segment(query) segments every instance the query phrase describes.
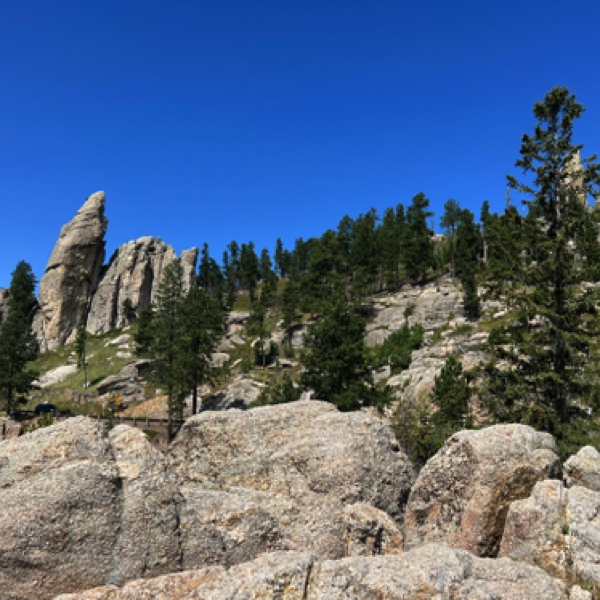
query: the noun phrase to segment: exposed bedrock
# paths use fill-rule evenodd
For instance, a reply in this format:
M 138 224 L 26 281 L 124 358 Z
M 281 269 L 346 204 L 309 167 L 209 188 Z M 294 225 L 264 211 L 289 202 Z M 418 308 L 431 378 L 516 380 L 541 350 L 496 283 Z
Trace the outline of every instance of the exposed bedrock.
M 104 216 L 106 196 L 104 192 L 96 192 L 89 197 L 71 221 L 62 227 L 59 238 L 55 245 L 40 283 L 40 309 L 36 316 L 34 327 L 42 350 L 53 349 L 73 339 L 77 323 L 86 316 L 91 299 L 97 287 L 105 255 L 105 237 L 108 221 Z

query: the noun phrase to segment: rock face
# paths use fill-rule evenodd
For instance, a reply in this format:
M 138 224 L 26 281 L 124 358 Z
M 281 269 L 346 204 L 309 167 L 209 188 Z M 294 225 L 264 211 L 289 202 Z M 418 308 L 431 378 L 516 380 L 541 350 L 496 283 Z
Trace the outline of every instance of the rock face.
M 144 382 L 151 369 L 151 364 L 149 360 L 145 359 L 138 359 L 126 365 L 118 374 L 110 376 L 106 378 L 97 384 L 98 393 L 102 396 L 106 394 L 113 393 L 121 397 L 121 403 L 125 405 L 138 400 L 143 400 L 144 396 Z
M 240 378 L 227 386 L 227 388 L 214 394 L 203 400 L 199 412 L 212 411 L 221 411 L 234 408 L 241 409 L 247 409 L 252 401 L 256 400 L 260 393 L 261 389 L 257 383 L 247 378 Z
M 508 514 L 499 555 L 540 566 L 551 575 L 570 581 L 584 581 L 593 585 L 597 593 L 600 587 L 600 493 L 578 485 L 566 490 L 560 481 L 546 481 L 537 483 L 530 498 L 512 503 Z
M 600 454 L 594 447 L 587 446 L 582 448 L 576 455 L 570 457 L 565 463 L 563 467 L 563 474 L 566 484 L 570 487 L 579 485 L 595 491 L 600 491 Z
M 344 553 L 342 522 L 343 505 L 365 502 L 386 512 L 401 523 L 407 495 L 414 476 L 409 460 L 399 448 L 388 425 L 381 419 L 362 413 L 340 413 L 331 404 L 314 401 L 300 401 L 293 403 L 244 411 L 205 412 L 187 420 L 171 447 L 170 463 L 182 486 L 231 492 L 260 506 L 276 518 L 284 538 L 295 542 L 294 549 L 312 551 L 320 556 L 339 557 Z
M 71 375 L 77 372 L 77 365 L 73 364 L 67 364 L 55 368 L 48 371 L 34 383 L 38 385 L 41 388 L 49 387 L 64 380 Z
M 145 237 L 127 243 L 116 250 L 107 265 L 103 266 L 105 255 L 105 235 L 108 222 L 104 215 L 106 198 L 104 192 L 97 192 L 88 199 L 70 222 L 63 226 L 40 283 L 40 307 L 34 319 L 34 329 L 42 351 L 51 350 L 74 339 L 76 325 L 83 318 L 87 318 L 86 325 L 90 333 L 99 334 L 128 323 L 131 316 L 126 314 L 122 303 L 129 300 L 136 315 L 146 308 L 155 297 L 165 269 L 176 257 L 174 250 L 159 238 Z M 180 257 L 184 272 L 184 288 L 189 289 L 195 276 L 198 253 L 197 247 L 182 252 Z M 4 314 L 2 289 L 0 291 L 0 323 Z
M 389 515 L 367 504 L 357 503 L 344 508 L 343 519 L 343 524 L 345 547 L 345 556 L 372 556 L 384 554 L 398 554 L 403 552 L 403 535 L 399 527 Z
M 498 425 L 477 431 L 462 431 L 452 436 L 437 454 L 426 463 L 411 491 L 405 518 L 405 542 L 407 549 L 429 542 L 445 542 L 453 546 L 465 549 L 478 556 L 495 556 L 498 551 L 507 513 L 511 502 L 528 497 L 537 481 L 561 474 L 552 436 L 522 425 Z
M 86 316 L 93 295 L 96 290 L 105 254 L 105 243 L 104 239 L 108 222 L 104 215 L 105 209 L 105 192 L 98 192 L 91 195 L 77 213 L 72 221 L 63 226 L 40 283 L 40 309 L 33 324 L 42 350 L 53 349 L 66 342 L 72 340 L 77 323 Z
M 129 321 L 129 317 L 125 312 L 123 304 L 128 299 L 136 314 L 147 308 L 154 299 L 165 269 L 177 257 L 171 246 L 164 243 L 160 238 L 150 237 L 142 237 L 137 240 L 128 242 L 117 249 L 111 258 L 108 265 L 103 268 L 97 290 L 92 299 L 87 324 L 88 332 L 95 334 L 104 333 L 115 327 L 126 325 Z M 184 287 L 188 290 L 193 281 L 198 254 L 198 248 L 193 248 L 182 253 L 181 260 L 184 271 Z
M 180 518 L 180 530 L 183 561 L 182 568 L 190 568 L 200 565 L 216 565 L 229 566 L 250 560 L 265 552 L 283 547 L 282 536 L 275 518 L 266 510 L 253 502 L 233 493 L 210 491 L 184 486 L 181 490 L 183 497 L 183 502 Z
M 266 554 L 252 561 L 227 569 L 217 567 L 175 574 L 146 581 L 131 582 L 121 589 L 105 587 L 77 595 L 77 600 L 130 600 L 144 598 L 166 598 L 216 600 L 256 599 L 261 598 L 277 600 L 349 600 L 370 599 L 393 600 L 437 598 L 442 599 L 464 599 L 483 598 L 543 600 L 567 600 L 566 584 L 550 577 L 539 568 L 505 559 L 495 560 L 474 557 L 467 552 L 442 545 L 430 545 L 399 556 L 358 557 L 318 562 L 309 554 L 293 552 L 279 552 Z M 75 600 L 75 595 L 64 595 L 55 600 Z
M 1 598 L 50 598 L 59 593 L 75 591 L 103 584 L 177 569 L 180 563 L 178 540 L 174 532 L 177 526 L 177 507 L 180 500 L 173 478 L 166 471 L 162 455 L 152 448 L 141 431 L 119 426 L 107 437 L 104 426 L 81 416 L 0 444 L 0 576 Z

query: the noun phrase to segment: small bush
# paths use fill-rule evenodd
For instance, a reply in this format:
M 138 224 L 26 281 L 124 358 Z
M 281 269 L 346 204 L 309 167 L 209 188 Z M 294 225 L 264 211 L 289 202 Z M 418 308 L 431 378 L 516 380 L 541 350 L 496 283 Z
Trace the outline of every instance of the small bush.
M 400 330 L 391 334 L 380 347 L 375 350 L 375 365 L 378 369 L 389 363 L 393 374 L 398 374 L 410 367 L 412 351 L 420 348 L 423 340 L 424 330 L 421 325 L 417 325 L 411 328 L 406 323 Z
M 280 379 L 274 381 L 266 388 L 261 392 L 255 401 L 251 403 L 251 407 L 270 405 L 292 402 L 299 400 L 302 393 L 301 389 L 295 386 L 289 374 L 285 373 Z

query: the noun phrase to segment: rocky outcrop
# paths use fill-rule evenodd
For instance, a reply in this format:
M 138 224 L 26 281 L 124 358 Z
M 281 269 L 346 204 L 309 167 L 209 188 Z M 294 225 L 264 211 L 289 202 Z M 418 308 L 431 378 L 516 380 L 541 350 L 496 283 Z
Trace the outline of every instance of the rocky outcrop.
M 539 566 L 552 575 L 568 581 L 578 581 L 594 588 L 597 598 L 600 590 L 600 493 L 578 485 L 567 490 L 560 481 L 552 480 L 537 483 L 530 498 L 512 503 L 507 517 L 499 555 Z
M 40 308 L 33 324 L 42 350 L 53 349 L 68 341 L 72 341 L 77 323 L 86 316 L 93 295 L 96 290 L 105 254 L 105 243 L 104 239 L 108 222 L 104 215 L 105 209 L 105 192 L 98 192 L 90 196 L 71 221 L 63 226 L 40 283 Z
M 403 552 L 403 533 L 391 517 L 382 511 L 364 503 L 357 503 L 344 508 L 343 517 L 343 533 L 345 545 L 345 556 L 372 556 L 384 554 L 398 554 Z
M 285 547 L 285 543 L 276 519 L 264 508 L 240 495 L 217 491 L 211 491 L 190 487 L 183 487 L 181 491 L 183 496 L 183 501 L 180 517 L 180 532 L 183 562 L 183 568 L 190 568 L 199 565 L 221 565 L 226 567 L 253 559 L 265 552 Z
M 539 600 L 567 600 L 567 589 L 564 583 L 549 576 L 539 568 L 505 559 L 497 560 L 477 558 L 464 551 L 453 549 L 443 545 L 430 545 L 399 556 L 358 557 L 319 562 L 309 554 L 293 552 L 278 552 L 265 554 L 250 562 L 237 565 L 227 570 L 222 567 L 215 567 L 166 576 L 147 581 L 131 582 L 121 589 L 108 586 L 77 595 L 77 600 L 130 600 L 144 598 L 165 598 L 223 600 L 268 598 L 275 600 L 345 600 L 372 599 L 393 600 L 437 598 L 448 599 L 497 598 Z M 64 595 L 55 600 L 76 600 L 74 595 Z
M 560 475 L 560 464 L 555 452 L 555 442 L 550 434 L 537 432 L 530 427 L 521 425 L 498 425 L 475 431 L 462 431 L 450 437 L 440 451 L 426 463 L 410 493 L 405 522 L 405 546 L 410 549 L 428 542 L 443 542 L 466 550 L 478 556 L 495 556 L 498 551 L 506 517 L 511 502 L 528 497 L 537 482 L 546 478 Z
M 294 489 L 319 493 L 337 498 L 344 504 L 366 502 L 401 520 L 408 492 L 414 476 L 409 460 L 399 447 L 389 426 L 384 420 L 363 412 L 341 413 L 332 404 L 316 401 L 300 401 L 291 403 L 257 408 L 249 411 L 232 410 L 221 412 L 206 412 L 188 419 L 173 444 L 168 458 L 182 485 L 194 485 L 208 489 L 224 489 L 234 486 L 289 495 Z
M 202 401 L 200 412 L 211 411 L 221 411 L 234 408 L 241 409 L 247 409 L 250 405 L 259 395 L 262 388 L 261 384 L 247 378 L 241 377 L 231 383 L 224 389 L 208 397 Z
M 122 405 L 126 406 L 132 402 L 144 399 L 144 384 L 151 369 L 151 362 L 146 359 L 138 359 L 126 365 L 118 374 L 110 376 L 106 378 L 97 384 L 97 392 L 102 396 L 109 394 L 114 394 L 120 396 Z
M 500 548 L 499 556 L 536 565 L 556 577 L 565 578 L 569 572 L 567 538 L 564 534 L 568 533 L 567 516 L 567 491 L 559 480 L 546 480 L 536 484 L 530 497 L 512 503 L 508 512 Z
M 294 541 L 293 549 L 310 551 L 322 557 L 342 557 L 344 552 L 342 521 L 343 506 L 362 501 L 386 512 L 401 523 L 408 491 L 414 478 L 411 464 L 398 446 L 388 425 L 382 420 L 364 413 L 340 413 L 331 404 L 314 401 L 300 401 L 292 403 L 243 411 L 204 412 L 187 420 L 171 448 L 170 463 L 182 486 L 230 492 L 256 504 L 275 517 L 284 538 Z
M 570 487 L 578 485 L 600 492 L 600 453 L 594 448 L 590 446 L 582 447 L 576 455 L 570 457 L 563 465 L 563 476 L 567 486 Z
M 68 364 L 56 367 L 48 371 L 37 380 L 33 382 L 33 385 L 42 388 L 48 387 L 54 385 L 63 381 L 73 374 L 77 372 L 77 364 Z
M 63 226 L 40 283 L 40 307 L 34 319 L 34 329 L 42 351 L 53 349 L 74 339 L 76 325 L 82 319 L 86 319 L 87 330 L 94 334 L 104 333 L 115 327 L 126 325 L 130 319 L 149 306 L 155 297 L 166 267 L 177 257 L 173 248 L 157 237 L 145 237 L 126 243 L 116 250 L 107 265 L 103 266 L 105 255 L 105 235 L 108 222 L 104 215 L 106 198 L 104 192 L 97 192 L 88 199 L 70 222 Z M 184 288 L 189 290 L 195 277 L 198 248 L 192 248 L 182 252 L 180 258 L 184 273 Z M 0 290 L 0 323 L 4 314 L 2 290 Z M 126 315 L 125 300 L 131 303 L 131 313 Z
M 180 553 L 176 531 L 179 496 L 173 477 L 166 472 L 162 455 L 151 446 L 141 431 L 123 427 L 116 428 L 108 437 L 104 425 L 80 416 L 0 444 L 0 585 L 2 599 L 49 598 L 59 593 L 82 590 L 112 581 L 118 583 L 128 579 L 179 569 Z
M 115 327 L 126 325 L 134 315 L 127 314 L 124 305 L 126 300 L 130 301 L 134 314 L 138 315 L 154 300 L 165 269 L 177 257 L 171 246 L 164 243 L 160 238 L 150 237 L 142 237 L 137 240 L 128 242 L 117 249 L 111 258 L 108 265 L 103 268 L 97 290 L 93 297 L 87 322 L 87 330 L 94 334 L 104 333 Z M 181 261 L 184 271 L 184 286 L 186 290 L 192 285 L 198 254 L 198 248 L 192 248 L 181 253 Z

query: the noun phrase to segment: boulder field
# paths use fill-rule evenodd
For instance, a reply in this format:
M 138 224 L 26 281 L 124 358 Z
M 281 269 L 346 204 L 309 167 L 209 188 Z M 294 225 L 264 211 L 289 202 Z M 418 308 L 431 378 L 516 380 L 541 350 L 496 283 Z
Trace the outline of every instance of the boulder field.
M 165 454 L 152 447 L 141 430 L 120 425 L 108 432 L 102 424 L 80 416 L 0 444 L 0 597 L 4 599 L 139 599 L 143 598 L 262 599 L 531 598 L 591 598 L 600 585 L 600 530 L 596 522 L 600 506 L 600 492 L 585 485 L 598 481 L 600 465 L 589 448 L 565 463 L 563 480 L 552 437 L 521 425 L 505 425 L 454 434 L 417 476 L 386 421 L 368 412 L 342 413 L 328 403 L 310 400 L 249 410 L 208 411 L 189 418 Z

